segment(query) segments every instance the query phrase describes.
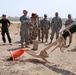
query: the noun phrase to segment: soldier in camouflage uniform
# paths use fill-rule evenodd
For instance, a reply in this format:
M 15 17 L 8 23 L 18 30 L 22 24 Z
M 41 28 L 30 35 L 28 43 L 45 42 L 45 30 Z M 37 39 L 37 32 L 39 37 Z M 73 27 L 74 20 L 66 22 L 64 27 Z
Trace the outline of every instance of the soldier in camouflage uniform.
M 50 39 L 51 39 L 50 43 L 48 44 L 52 43 L 52 41 L 54 37 L 54 33 L 56 32 L 56 40 L 59 36 L 59 31 L 62 27 L 62 21 L 60 17 L 58 17 L 58 11 L 57 13 L 56 11 L 55 16 L 52 20 L 51 23 L 51 27 L 52 31 Z
M 47 20 L 47 16 L 48 15 L 44 14 L 44 19 L 40 21 L 40 25 L 42 33 L 42 44 L 45 36 L 46 40 L 45 42 L 47 42 L 49 29 L 50 29 L 50 21 Z
M 25 41 L 25 47 L 29 47 L 27 45 L 29 44 L 29 40 L 30 28 L 30 20 L 27 16 L 27 12 L 28 14 L 27 10 L 23 10 L 23 13 L 24 15 L 20 17 L 21 24 L 20 31 L 21 44 L 22 49 L 24 47 L 23 43 L 24 44 Z
M 36 15 L 37 26 L 38 32 L 37 37 L 38 35 L 38 41 L 40 41 L 40 31 L 41 33 L 40 28 L 40 22 L 39 17 L 40 16 Z
M 32 44 L 32 40 L 36 40 L 36 39 L 39 34 L 38 33 L 39 23 L 39 19 L 35 13 L 32 13 L 31 18 L 30 17 L 32 27 L 30 36 L 31 38 L 30 39 Z M 40 39 L 39 36 L 38 38 Z
M 70 24 L 74 23 L 74 22 L 71 17 L 71 14 L 68 14 L 68 20 L 66 20 L 65 25 L 65 27 L 68 27 Z M 70 34 L 69 39 L 69 43 L 68 45 L 69 47 L 72 41 L 72 36 Z

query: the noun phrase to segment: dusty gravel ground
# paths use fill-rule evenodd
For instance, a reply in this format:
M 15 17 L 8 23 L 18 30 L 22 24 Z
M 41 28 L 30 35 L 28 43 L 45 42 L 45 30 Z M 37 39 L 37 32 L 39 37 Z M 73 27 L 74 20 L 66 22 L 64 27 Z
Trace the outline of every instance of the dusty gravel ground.
M 70 47 L 65 49 L 64 53 L 61 53 L 59 49 L 58 47 L 54 52 L 50 53 L 48 58 L 46 59 L 51 63 L 48 63 L 43 60 L 39 58 L 34 58 L 36 57 L 31 56 L 25 52 L 23 55 L 17 58 L 13 61 L 7 61 L 7 60 L 11 55 L 10 56 L 10 51 L 16 50 L 20 48 L 20 42 L 19 44 L 20 39 L 19 34 L 19 25 L 17 24 L 12 24 L 10 28 L 9 27 L 11 37 L 12 39 L 12 45 L 9 45 L 8 40 L 6 44 L 7 45 L 3 45 L 2 39 L 1 38 L 1 34 L 0 37 L 0 75 L 76 75 L 76 47 L 75 49 L 76 43 L 76 32 L 73 36 L 73 41 Z M 39 46 L 38 51 L 39 51 L 46 47 L 46 43 L 39 43 Z M 30 48 L 34 47 L 32 46 L 34 45 L 29 45 Z M 51 50 L 50 48 L 47 52 L 49 53 Z M 48 42 L 49 44 L 49 39 Z

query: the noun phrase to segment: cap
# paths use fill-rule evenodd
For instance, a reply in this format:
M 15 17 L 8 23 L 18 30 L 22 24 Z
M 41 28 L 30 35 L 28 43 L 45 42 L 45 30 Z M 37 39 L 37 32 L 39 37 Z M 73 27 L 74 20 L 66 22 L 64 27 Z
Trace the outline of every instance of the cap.
M 70 15 L 72 14 L 68 14 L 68 17 L 72 16 Z
M 47 17 L 47 14 L 44 14 L 44 17 Z
M 28 11 L 27 10 L 23 10 L 23 14 L 24 12 L 28 13 Z
M 58 15 L 58 12 L 56 12 L 55 15 Z
M 31 16 L 35 16 L 37 14 L 33 13 L 32 12 Z
M 4 15 L 3 13 L 2 17 L 6 17 L 5 13 Z

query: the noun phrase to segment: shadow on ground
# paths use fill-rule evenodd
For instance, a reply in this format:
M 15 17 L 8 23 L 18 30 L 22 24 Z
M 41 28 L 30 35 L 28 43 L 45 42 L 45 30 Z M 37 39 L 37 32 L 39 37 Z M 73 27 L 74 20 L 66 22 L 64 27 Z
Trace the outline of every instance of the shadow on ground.
M 14 51 L 20 49 L 20 47 L 16 48 L 9 49 L 6 51 Z
M 76 75 L 76 74 L 75 74 L 72 72 L 67 70 L 61 69 L 55 66 L 45 65 L 44 63 L 44 66 L 51 70 L 57 72 L 55 73 L 60 73 L 64 75 Z
M 9 44 L 0 44 L 0 46 L 9 46 L 7 45 L 13 46 Z
M 18 42 L 14 42 L 17 43 L 22 43 L 20 41 L 16 41 Z
M 76 48 L 69 50 L 66 51 L 71 52 L 76 52 Z
M 36 64 L 41 64 L 51 70 L 55 72 L 60 74 L 60 73 L 64 75 L 76 75 L 76 74 L 70 71 L 66 70 L 60 68 L 55 65 L 52 65 L 52 66 L 49 64 L 48 64 L 44 61 L 36 59 L 28 59 L 24 60 L 17 60 L 15 61 L 26 62 L 30 62 Z

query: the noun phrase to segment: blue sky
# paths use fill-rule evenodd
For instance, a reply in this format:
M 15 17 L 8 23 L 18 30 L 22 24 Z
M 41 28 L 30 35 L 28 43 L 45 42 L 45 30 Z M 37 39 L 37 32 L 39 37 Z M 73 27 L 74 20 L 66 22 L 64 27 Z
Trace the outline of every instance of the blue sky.
M 75 19 L 76 15 L 76 0 L 0 0 L 0 17 L 2 14 L 6 14 L 8 16 L 14 16 L 12 17 L 16 16 L 20 17 L 22 15 L 22 11 L 25 9 L 28 10 L 28 16 L 30 16 L 32 12 L 34 12 L 38 13 L 39 16 L 44 16 L 42 15 L 47 14 L 49 18 L 50 17 L 54 17 L 54 15 L 56 11 L 59 12 L 59 16 L 62 18 L 66 18 L 67 16 L 67 14 L 72 14 L 72 18 L 73 16 Z

